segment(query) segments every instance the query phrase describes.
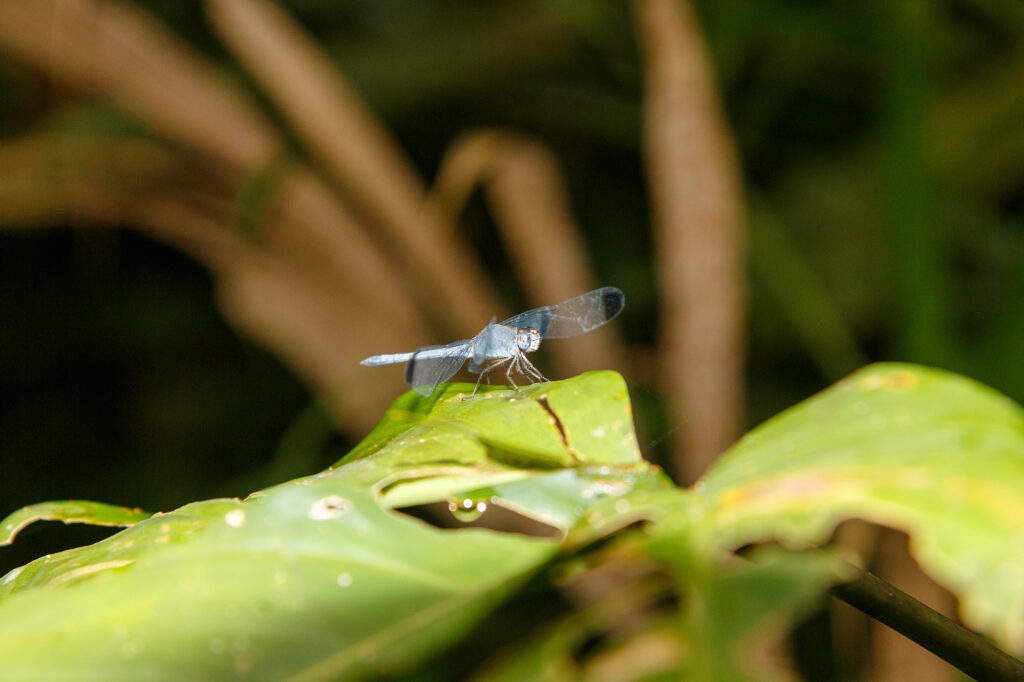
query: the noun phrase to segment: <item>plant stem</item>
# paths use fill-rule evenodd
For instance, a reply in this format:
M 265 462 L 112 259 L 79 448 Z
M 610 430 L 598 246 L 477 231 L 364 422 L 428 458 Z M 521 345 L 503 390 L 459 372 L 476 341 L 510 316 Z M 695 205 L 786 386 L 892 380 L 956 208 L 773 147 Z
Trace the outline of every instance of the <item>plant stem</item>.
M 830 590 L 833 595 L 897 631 L 980 682 L 1024 681 L 1024 662 L 1009 655 L 978 634 L 965 628 L 869 572 L 860 571 L 859 576 L 852 581 L 836 585 Z

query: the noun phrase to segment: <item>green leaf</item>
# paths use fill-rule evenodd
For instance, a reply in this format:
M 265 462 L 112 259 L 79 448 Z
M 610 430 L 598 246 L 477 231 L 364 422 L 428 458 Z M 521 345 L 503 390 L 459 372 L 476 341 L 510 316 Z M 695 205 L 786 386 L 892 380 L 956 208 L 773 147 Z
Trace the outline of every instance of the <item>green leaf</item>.
M 566 381 L 536 384 L 514 391 L 497 387 L 482 387 L 474 400 L 462 399 L 473 389 L 469 384 L 448 384 L 429 398 L 406 392 L 387 412 L 384 419 L 344 460 L 346 475 L 380 491 L 382 503 L 395 508 L 445 499 L 457 506 L 497 503 L 568 532 L 591 503 L 619 497 L 636 488 L 664 488 L 670 484 L 662 473 L 641 458 L 633 427 L 629 397 L 622 377 L 615 372 L 591 372 Z
M 401 669 L 451 641 L 560 549 L 559 541 L 476 529 L 442 530 L 388 509 L 390 502 L 445 500 L 471 492 L 488 494 L 487 503 L 509 505 L 566 531 L 593 505 L 628 494 L 634 486 L 665 487 L 659 471 L 639 460 L 624 383 L 616 373 L 602 372 L 513 392 L 494 390 L 468 402 L 451 386 L 432 399 L 403 395 L 368 439 L 340 466 L 236 500 L 208 500 L 153 516 L 101 542 L 34 561 L 0 580 L 0 678 L 26 680 L 86 677 L 109 679 L 206 679 L 245 675 L 252 679 L 358 679 Z
M 910 533 L 912 551 L 930 574 L 961 597 L 962 616 L 967 624 L 990 634 L 1013 651 L 1024 651 L 1024 411 L 1009 399 L 977 383 L 946 372 L 901 364 L 871 365 L 756 429 L 729 450 L 695 488 L 703 500 L 709 531 L 723 550 L 774 537 L 797 547 L 823 541 L 842 518 L 860 517 Z
M 534 384 L 515 391 L 499 386 L 481 386 L 475 399 L 465 399 L 472 390 L 472 384 L 446 384 L 428 398 L 409 391 L 397 400 L 387 412 L 383 421 L 342 461 L 349 462 L 378 452 L 401 435 L 406 446 L 413 446 L 418 439 L 420 427 L 449 422 L 453 431 L 472 436 L 487 448 L 490 458 L 537 467 L 584 464 L 612 465 L 638 463 L 641 457 L 632 425 L 632 414 L 627 390 L 621 375 L 608 371 L 586 373 L 569 380 Z M 417 457 L 432 459 L 442 447 L 429 442 L 414 451 Z M 464 454 L 474 460 L 481 455 L 477 452 Z
M 442 531 L 382 509 L 368 491 L 348 486 L 338 479 L 307 480 L 277 488 L 249 501 L 216 500 L 196 503 L 166 515 L 156 516 L 100 543 L 36 561 L 5 579 L 0 607 L 0 656 L 10 680 L 57 679 L 81 674 L 108 679 L 204 679 L 246 674 L 257 679 L 353 679 L 385 666 L 399 666 L 418 653 L 440 645 L 501 598 L 524 575 L 558 548 L 550 541 L 478 530 Z
M 11 514 L 0 522 L 0 546 L 9 545 L 21 530 L 32 523 L 42 520 L 53 520 L 68 523 L 79 523 L 102 526 L 130 526 L 148 518 L 151 514 L 137 508 L 130 508 L 83 500 L 66 500 L 45 502 L 27 506 Z

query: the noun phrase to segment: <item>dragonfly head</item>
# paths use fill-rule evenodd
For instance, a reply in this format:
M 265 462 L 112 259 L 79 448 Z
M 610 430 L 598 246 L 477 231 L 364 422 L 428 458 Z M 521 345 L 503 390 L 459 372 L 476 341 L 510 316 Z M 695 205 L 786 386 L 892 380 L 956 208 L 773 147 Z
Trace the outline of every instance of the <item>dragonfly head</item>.
M 541 340 L 541 335 L 539 331 L 531 327 L 525 327 L 516 330 L 516 345 L 520 351 L 526 353 L 535 351 L 539 348 Z

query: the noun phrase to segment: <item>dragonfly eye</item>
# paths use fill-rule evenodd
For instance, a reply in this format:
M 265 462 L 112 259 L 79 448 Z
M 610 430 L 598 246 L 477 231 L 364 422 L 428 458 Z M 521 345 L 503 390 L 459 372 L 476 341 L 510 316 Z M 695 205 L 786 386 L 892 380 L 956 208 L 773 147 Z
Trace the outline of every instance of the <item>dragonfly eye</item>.
M 523 352 L 531 352 L 536 351 L 539 347 L 541 339 L 540 332 L 531 327 L 527 327 L 517 330 L 517 346 Z

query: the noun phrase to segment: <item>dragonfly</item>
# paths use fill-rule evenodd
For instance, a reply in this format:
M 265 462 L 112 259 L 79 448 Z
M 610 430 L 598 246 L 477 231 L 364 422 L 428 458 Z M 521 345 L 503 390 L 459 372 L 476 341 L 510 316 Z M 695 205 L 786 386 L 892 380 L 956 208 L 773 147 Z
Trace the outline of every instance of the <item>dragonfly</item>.
M 542 340 L 573 337 L 596 329 L 616 317 L 624 309 L 625 295 L 616 287 L 603 287 L 559 303 L 526 311 L 496 324 L 494 317 L 476 336 L 444 345 L 424 346 L 412 352 L 376 355 L 360 361 L 363 366 L 376 366 L 405 363 L 405 381 L 415 391 L 424 396 L 429 396 L 469 361 L 469 371 L 479 375 L 471 397 L 475 395 L 482 379 L 495 369 L 505 366 L 509 384 L 518 389 L 512 378 L 513 370 L 532 381 L 548 380 L 525 355 L 539 349 Z

